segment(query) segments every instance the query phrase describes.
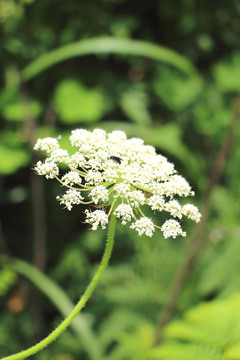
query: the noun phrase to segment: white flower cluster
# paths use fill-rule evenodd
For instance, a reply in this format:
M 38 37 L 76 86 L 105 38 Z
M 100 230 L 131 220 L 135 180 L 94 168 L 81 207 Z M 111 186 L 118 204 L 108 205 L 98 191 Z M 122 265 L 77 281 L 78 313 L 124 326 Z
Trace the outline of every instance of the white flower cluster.
M 73 205 L 77 205 L 82 203 L 83 198 L 79 191 L 72 189 L 68 189 L 64 195 L 62 196 L 57 196 L 57 200 L 61 201 L 60 202 L 60 204 L 64 204 L 66 208 L 70 211 L 71 210 Z
M 154 147 L 144 144 L 143 140 L 136 138 L 127 139 L 126 134 L 122 131 L 114 131 L 108 134 L 103 129 L 96 129 L 92 132 L 82 129 L 72 131 L 69 139 L 72 146 L 78 148 L 72 156 L 68 154 L 67 150 L 61 148 L 58 139 L 52 138 L 38 139 L 34 149 L 46 151 L 48 157 L 44 162 L 38 161 L 35 167 L 37 174 L 46 176 L 49 180 L 55 178 L 68 189 L 63 195 L 56 198 L 70 211 L 73 205 L 84 204 L 97 208 L 93 211 L 85 210 L 86 220 L 95 231 L 100 225 L 104 229 L 112 212 L 125 226 L 128 222 L 131 229 L 135 229 L 140 236 L 144 234 L 151 237 L 157 227 L 161 230 L 165 238 L 179 236 L 186 236 L 179 221 L 185 216 L 199 223 L 201 215 L 196 207 L 191 204 L 180 205 L 179 198 L 195 195 L 188 182 L 181 176 L 177 174 L 173 164 L 169 162 L 165 157 L 156 153 Z M 152 218 L 146 216 L 144 211 L 148 208 L 154 211 L 168 213 L 170 218 L 160 226 L 154 223 Z M 60 172 L 58 162 L 68 166 L 69 170 L 59 178 Z M 87 194 L 88 198 L 83 195 Z
M 144 234 L 145 234 L 150 237 L 152 237 L 154 231 L 155 230 L 154 225 L 154 224 L 150 218 L 146 217 L 141 217 L 141 218 L 131 225 L 130 228 L 134 229 L 137 231 L 140 236 Z
M 61 179 L 61 180 L 64 185 L 68 185 L 68 184 L 72 186 L 75 184 L 80 184 L 82 181 L 82 179 L 78 172 L 74 171 L 70 171 L 66 173 Z
M 107 224 L 108 224 L 108 217 L 106 213 L 102 210 L 95 210 L 94 212 L 90 212 L 87 208 L 87 210 L 85 210 L 86 218 L 86 223 L 88 223 L 92 225 L 92 230 L 97 230 L 99 223 L 103 229 L 105 229 Z
M 123 204 L 118 205 L 114 212 L 114 216 L 115 214 L 117 218 L 121 219 L 121 223 L 124 225 L 128 224 L 126 223 L 132 220 L 133 215 L 133 211 L 131 206 L 127 204 L 121 203 Z
M 54 179 L 59 173 L 59 169 L 56 163 L 52 162 L 47 159 L 45 162 L 38 161 L 35 167 L 35 171 L 40 175 L 45 175 L 47 179 Z

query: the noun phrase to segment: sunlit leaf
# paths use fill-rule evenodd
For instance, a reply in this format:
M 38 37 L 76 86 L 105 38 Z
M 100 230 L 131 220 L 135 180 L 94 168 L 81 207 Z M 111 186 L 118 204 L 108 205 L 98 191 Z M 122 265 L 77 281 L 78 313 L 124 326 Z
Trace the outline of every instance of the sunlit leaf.
M 3 108 L 2 113 L 5 118 L 10 121 L 26 121 L 26 120 L 29 116 L 34 117 L 38 117 L 42 110 L 42 108 L 38 101 L 32 101 L 28 104 L 24 104 L 21 102 L 17 102 L 10 104 L 8 104 Z
M 214 76 L 220 90 L 224 92 L 239 92 L 240 90 L 240 52 L 236 52 L 232 54 L 232 56 L 225 60 L 220 62 L 214 66 L 213 71 Z
M 34 100 L 29 100 L 28 102 L 24 101 L 17 89 L 4 89 L 0 95 L 0 111 L 2 115 L 6 120 L 14 122 L 22 122 L 29 118 L 35 118 L 39 116 L 42 111 L 42 106 L 38 101 Z
M 238 343 L 232 346 L 224 353 L 223 358 L 225 360 L 239 360 L 240 358 L 240 343 Z
M 138 88 L 130 88 L 128 91 L 124 92 L 120 100 L 120 104 L 122 108 L 125 113 L 130 119 L 136 123 L 142 123 L 149 124 L 151 118 L 147 107 L 148 105 L 148 99 L 147 95 L 142 89 Z
M 4 266 L 0 271 L 0 296 L 5 295 L 9 289 L 10 288 L 15 284 L 16 280 L 16 274 L 13 270 L 6 266 Z
M 61 82 L 57 87 L 55 92 L 54 101 L 56 110 L 59 115 L 62 122 L 72 124 L 80 122 L 92 122 L 96 121 L 101 118 L 105 107 L 104 97 L 101 91 L 97 89 L 88 89 L 81 84 L 81 83 L 71 79 L 68 79 Z
M 6 175 L 7 175 L 11 174 L 15 172 L 20 168 L 28 164 L 30 160 L 30 155 L 28 151 L 26 149 L 22 148 L 16 148 L 0 144 L 0 173 Z
M 165 339 L 160 346 L 153 350 L 154 355 L 150 359 L 179 360 L 196 359 L 213 360 L 238 359 L 237 354 L 239 354 L 240 314 L 240 295 L 238 293 L 224 300 L 216 300 L 210 303 L 203 303 L 191 309 L 187 312 L 182 320 L 174 321 L 169 324 L 165 330 Z
M 145 57 L 171 65 L 189 75 L 195 74 L 195 69 L 189 60 L 183 56 L 170 49 L 145 41 L 127 39 L 110 37 L 99 37 L 97 38 L 92 38 L 69 44 L 45 54 L 35 60 L 22 70 L 22 75 L 25 80 L 28 80 L 34 77 L 41 72 L 50 67 L 60 62 L 74 57 L 93 54 L 108 54 L 112 53 L 126 55 L 132 55 Z
M 163 69 L 159 69 L 157 76 L 153 83 L 155 92 L 161 99 L 171 110 L 178 111 L 182 110 L 194 102 L 199 94 L 202 88 L 202 82 L 200 78 L 196 76 L 194 77 L 187 77 L 174 70 L 164 67 Z

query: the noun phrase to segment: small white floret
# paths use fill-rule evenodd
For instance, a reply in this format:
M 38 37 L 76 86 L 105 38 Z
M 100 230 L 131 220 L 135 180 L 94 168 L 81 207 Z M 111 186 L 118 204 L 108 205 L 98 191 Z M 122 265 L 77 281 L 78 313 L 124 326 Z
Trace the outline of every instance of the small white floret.
M 123 204 L 118 205 L 114 212 L 114 216 L 115 214 L 117 218 L 121 219 L 121 223 L 124 225 L 132 219 L 133 215 L 133 211 L 130 205 L 126 204 L 123 203 Z
M 86 159 L 83 154 L 82 154 L 78 152 L 76 152 L 76 153 L 69 157 L 68 164 L 73 167 L 76 168 L 80 167 L 84 167 L 86 163 Z
M 175 195 L 177 195 L 185 197 L 194 194 L 191 190 L 191 188 L 189 184 L 182 176 L 178 175 L 172 175 L 169 180 L 169 181 L 162 184 L 162 186 L 164 190 L 166 195 L 172 197 Z
M 51 137 L 47 137 L 42 139 L 39 138 L 36 143 L 34 147 L 34 150 L 38 150 L 45 151 L 48 153 L 50 153 L 55 150 L 60 148 L 60 146 L 57 139 Z
M 102 210 L 96 210 L 93 212 L 88 211 L 90 210 L 85 210 L 86 218 L 86 223 L 90 223 L 88 224 L 92 225 L 92 230 L 97 230 L 98 226 L 101 225 L 102 229 L 105 229 L 107 224 L 108 224 L 108 217 L 106 213 Z
M 101 185 L 97 185 L 99 186 L 95 186 L 91 191 L 89 195 L 93 200 L 95 204 L 97 204 L 101 202 L 105 203 L 108 199 L 108 191 L 106 187 Z
M 162 225 L 161 229 L 163 232 L 164 237 L 167 238 L 171 237 L 175 238 L 179 235 L 183 236 L 184 237 L 186 236 L 186 232 L 183 232 L 180 224 L 178 221 L 171 219 L 169 220 L 168 220 Z
M 163 196 L 155 194 L 153 195 L 148 199 L 148 203 L 152 210 L 162 211 L 164 207 L 165 201 L 163 197 Z
M 69 161 L 69 155 L 67 150 L 63 149 L 57 149 L 52 152 L 50 157 L 50 161 L 56 162 L 60 162 L 64 163 Z
M 182 214 L 186 216 L 192 220 L 193 220 L 198 223 L 200 221 L 201 215 L 197 207 L 191 204 L 187 204 L 182 207 Z
M 73 146 L 81 147 L 84 144 L 88 143 L 89 138 L 91 137 L 91 133 L 87 130 L 83 129 L 77 129 L 72 131 L 70 137 L 69 136 L 70 141 Z
M 168 212 L 174 217 L 178 217 L 180 219 L 182 218 L 182 214 L 181 212 L 182 208 L 180 204 L 177 200 L 170 200 L 169 202 L 165 203 L 164 210 Z
M 143 192 L 139 190 L 135 190 L 128 193 L 128 197 L 132 206 L 135 207 L 137 207 L 141 205 L 144 205 L 146 200 Z
M 98 160 L 100 159 L 95 158 L 93 159 L 88 160 L 86 164 L 86 168 L 94 170 L 98 171 L 97 170 L 101 169 L 102 165 L 101 166 L 101 161 Z
M 73 186 L 75 184 L 81 184 L 82 180 L 78 172 L 74 171 L 68 171 L 61 179 L 61 180 L 64 185 L 68 185 Z
M 99 184 L 103 181 L 102 176 L 102 174 L 101 173 L 97 171 L 89 170 L 85 178 L 86 184 L 87 185 L 94 185 Z
M 127 196 L 130 191 L 130 184 L 123 183 L 119 183 L 114 186 L 115 195 L 113 196 L 118 197 L 118 196 L 121 197 L 127 197 Z
M 140 236 L 144 234 L 150 237 L 152 237 L 153 233 L 155 230 L 154 225 L 151 219 L 147 217 L 142 217 L 130 226 L 131 229 L 135 229 L 138 233 Z
M 72 189 L 68 189 L 65 194 L 61 196 L 57 196 L 57 200 L 59 200 L 61 205 L 62 204 L 66 206 L 65 207 L 70 211 L 71 210 L 73 205 L 78 205 L 82 203 L 83 198 L 81 195 L 80 191 L 79 191 Z
M 94 129 L 89 140 L 90 144 L 96 149 L 104 149 L 106 146 L 106 134 L 105 130 L 101 129 Z
M 119 143 L 123 143 L 127 139 L 126 135 L 123 131 L 117 130 L 114 131 L 108 134 L 108 140 L 109 142 L 114 144 Z
M 47 179 L 52 179 L 59 174 L 59 169 L 57 165 L 53 162 L 47 160 L 44 162 L 38 161 L 34 169 L 38 175 L 45 175 Z
M 102 175 L 103 179 L 107 182 L 116 182 L 119 177 L 119 176 L 118 172 L 114 169 L 110 168 L 107 168 L 103 173 Z

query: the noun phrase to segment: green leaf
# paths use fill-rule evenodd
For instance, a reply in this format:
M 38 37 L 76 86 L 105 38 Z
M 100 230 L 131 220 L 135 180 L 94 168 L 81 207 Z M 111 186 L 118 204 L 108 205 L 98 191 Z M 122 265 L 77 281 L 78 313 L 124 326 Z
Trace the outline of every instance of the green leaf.
M 25 121 L 29 116 L 33 117 L 38 117 L 42 110 L 42 108 L 39 102 L 35 101 L 28 102 L 30 103 L 28 104 L 23 104 L 23 102 L 17 101 L 17 102 L 10 104 L 5 104 L 7 105 L 3 108 L 2 113 L 5 118 L 10 121 L 18 121 L 16 122 Z
M 214 66 L 213 71 L 214 76 L 218 86 L 222 92 L 239 92 L 240 90 L 240 53 L 239 51 L 234 53 L 227 59 L 218 63 L 218 64 Z
M 198 133 L 211 136 L 222 141 L 223 135 L 229 125 L 229 120 L 232 114 L 232 110 L 229 105 L 224 103 L 224 99 L 222 95 L 215 87 L 208 85 L 201 94 L 193 108 L 194 125 L 198 132 Z
M 151 359 L 176 360 L 198 359 L 211 360 L 235 360 L 239 359 L 240 351 L 239 341 L 240 327 L 240 292 L 226 299 L 222 300 L 216 300 L 209 303 L 203 303 L 188 311 L 182 320 L 174 321 L 165 328 L 165 341 L 153 350 Z
M 16 280 L 16 274 L 13 270 L 6 266 L 0 270 L 0 296 L 5 295 L 9 289 L 10 288 L 15 284 Z
M 66 79 L 59 84 L 56 89 L 54 97 L 54 102 L 56 110 L 59 115 L 61 120 L 63 123 L 74 124 L 80 122 L 94 122 L 100 119 L 103 114 L 105 107 L 105 100 L 103 95 L 101 91 L 97 89 L 88 89 L 81 84 L 81 83 L 71 79 Z
M 223 358 L 225 360 L 239 360 L 240 358 L 240 343 L 237 344 L 232 346 L 224 353 Z
M 26 149 L 22 148 L 16 148 L 4 145 L 5 144 L 0 144 L 0 159 L 1 157 L 0 166 L 0 174 L 7 175 L 11 174 L 15 172 L 20 168 L 28 164 L 30 160 L 30 155 L 28 151 Z
M 197 345 L 193 344 L 183 344 L 175 342 L 169 342 L 153 350 L 147 360 L 204 360 L 222 360 L 220 352 L 212 349 L 206 346 L 200 345 L 202 344 Z
M 179 70 L 189 75 L 195 74 L 196 72 L 192 64 L 188 59 L 172 50 L 149 42 L 136 40 L 115 38 L 116 37 L 100 37 L 96 38 L 92 38 L 69 44 L 52 51 L 39 57 L 22 70 L 22 75 L 24 80 L 28 80 L 34 77 L 46 69 L 60 62 L 74 57 L 93 54 L 108 54 L 112 53 L 126 55 L 131 55 L 145 57 L 171 65 L 175 67 Z
M 130 90 L 124 92 L 120 99 L 120 104 L 122 108 L 125 113 L 130 119 L 136 123 L 149 124 L 151 118 L 147 108 L 148 104 L 148 98 L 146 93 L 140 88 L 133 87 L 133 88 L 128 89 Z
M 9 121 L 17 122 L 21 122 L 26 121 L 27 118 L 32 117 L 38 117 L 42 111 L 42 107 L 40 103 L 36 100 L 32 100 L 26 103 L 21 98 L 20 94 L 17 89 L 10 89 L 6 88 L 1 92 L 0 97 L 0 111 L 4 118 Z
M 197 76 L 187 77 L 180 73 L 175 70 L 164 67 L 165 68 L 158 69 L 158 73 L 154 81 L 153 86 L 156 93 L 161 99 L 171 110 L 178 111 L 182 110 L 194 102 L 202 89 L 202 83 L 201 78 Z

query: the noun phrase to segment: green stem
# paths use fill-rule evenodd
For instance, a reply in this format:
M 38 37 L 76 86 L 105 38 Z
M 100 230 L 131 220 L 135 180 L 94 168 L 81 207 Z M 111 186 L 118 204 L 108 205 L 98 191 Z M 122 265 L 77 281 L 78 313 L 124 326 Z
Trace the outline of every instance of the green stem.
M 112 214 L 109 226 L 108 237 L 106 246 L 104 254 L 101 262 L 97 271 L 92 280 L 71 313 L 62 322 L 58 327 L 54 330 L 45 338 L 35 345 L 31 347 L 26 350 L 20 352 L 3 358 L 0 360 L 15 360 L 24 359 L 38 352 L 55 340 L 70 324 L 77 315 L 85 305 L 88 300 L 92 294 L 96 287 L 102 274 L 108 263 L 112 252 L 114 241 L 115 228 L 116 222 L 116 217 Z

